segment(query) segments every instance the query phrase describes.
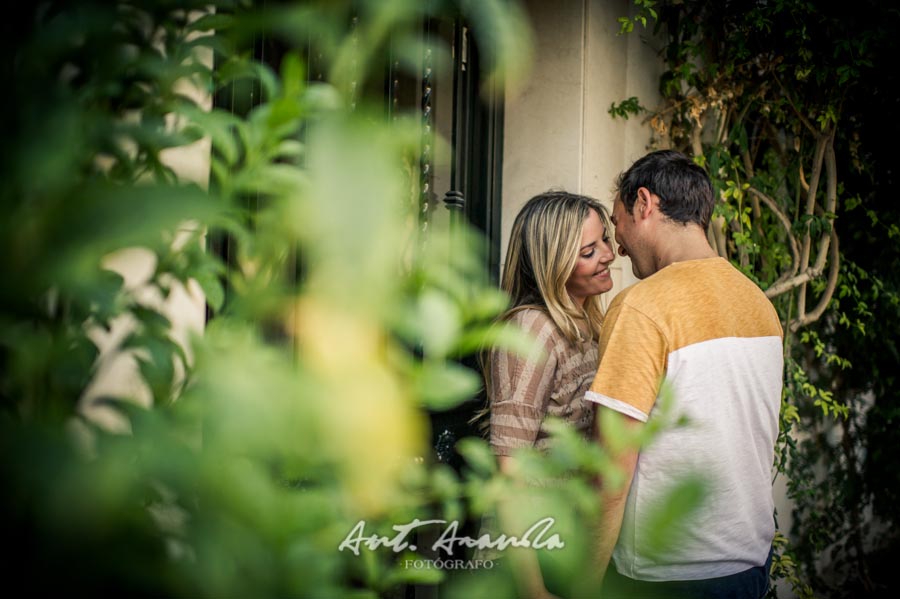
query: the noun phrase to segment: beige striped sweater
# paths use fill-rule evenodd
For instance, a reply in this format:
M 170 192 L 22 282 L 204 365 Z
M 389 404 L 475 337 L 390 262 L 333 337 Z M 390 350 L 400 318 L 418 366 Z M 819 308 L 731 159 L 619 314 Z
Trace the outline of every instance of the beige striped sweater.
M 536 339 L 534 350 L 529 355 L 523 356 L 502 350 L 494 350 L 491 355 L 491 378 L 493 391 L 491 401 L 490 424 L 490 443 L 495 455 L 511 455 L 514 450 L 525 447 L 545 449 L 550 440 L 545 425 L 546 419 L 551 416 L 563 419 L 585 436 L 589 435 L 595 410 L 594 404 L 583 399 L 595 376 L 598 362 L 598 344 L 593 339 L 571 345 L 547 313 L 537 309 L 525 309 L 514 314 L 510 320 Z

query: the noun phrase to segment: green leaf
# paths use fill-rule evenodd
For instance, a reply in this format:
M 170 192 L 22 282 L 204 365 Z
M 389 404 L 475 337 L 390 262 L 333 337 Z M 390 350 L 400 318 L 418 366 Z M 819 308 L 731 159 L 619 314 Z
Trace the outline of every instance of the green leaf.
M 214 109 L 208 112 L 192 107 L 182 107 L 180 111 L 203 132 L 210 136 L 214 149 L 220 153 L 226 164 L 230 166 L 236 163 L 240 155 L 240 151 L 235 134 L 236 129 L 243 126 L 240 120 L 226 110 Z
M 459 310 L 455 304 L 444 294 L 434 289 L 429 289 L 424 292 L 419 301 L 418 308 L 418 316 L 421 324 L 423 349 L 426 356 L 436 358 L 444 357 L 454 345 L 461 331 L 461 320 Z
M 307 174 L 296 166 L 285 164 L 266 164 L 242 171 L 232 179 L 235 190 L 253 194 L 269 194 L 277 196 L 284 194 L 297 194 L 306 190 L 309 184 Z
M 471 438 L 465 438 L 456 443 L 456 448 L 457 452 L 464 457 L 467 463 L 473 470 L 482 475 L 489 476 L 497 471 L 497 460 L 487 443 L 481 439 Z
M 455 473 L 448 466 L 441 464 L 436 467 L 432 473 L 431 478 L 431 484 L 434 494 L 439 498 L 445 500 L 459 497 L 460 491 L 460 485 Z
M 446 363 L 429 361 L 423 364 L 419 370 L 414 382 L 415 388 L 426 407 L 435 410 L 444 410 L 452 408 L 465 401 L 473 398 L 481 387 L 481 378 L 470 369 L 451 362 Z
M 289 139 L 280 142 L 272 155 L 272 159 L 286 159 L 298 162 L 304 156 L 305 146 L 300 141 Z
M 404 584 L 411 585 L 436 585 L 442 583 L 445 579 L 445 574 L 442 570 L 424 561 L 422 557 L 416 554 L 406 554 L 400 561 L 397 566 L 387 574 L 386 585 Z M 421 568 L 414 567 L 415 561 L 425 566 Z
M 674 484 L 663 499 L 650 511 L 643 529 L 646 535 L 645 540 L 649 556 L 660 556 L 677 546 L 682 535 L 693 526 L 703 524 L 695 520 L 709 490 L 706 478 L 696 475 L 683 478 Z
M 208 270 L 204 270 L 195 274 L 194 278 L 200 286 L 206 296 L 206 300 L 210 307 L 215 312 L 219 312 L 224 302 L 225 296 L 224 288 L 218 276 L 214 273 Z
M 233 15 L 217 13 L 207 14 L 195 20 L 188 26 L 188 30 L 193 31 L 211 31 L 215 30 L 220 31 L 225 30 L 233 26 L 235 19 Z
M 527 356 L 534 352 L 543 352 L 543 348 L 537 342 L 533 336 L 512 323 L 502 322 L 490 326 L 486 328 L 473 328 L 460 339 L 459 348 L 470 349 L 488 347 L 495 349 L 501 349 L 516 353 L 521 356 Z
M 467 320 L 478 320 L 491 319 L 497 316 L 505 310 L 509 304 L 509 296 L 504 292 L 498 289 L 490 288 L 486 288 L 479 293 L 467 304 L 462 307 L 464 318 Z
M 298 55 L 292 52 L 286 55 L 281 64 L 281 73 L 284 97 L 296 101 L 304 90 L 306 78 L 306 69 L 304 64 Z

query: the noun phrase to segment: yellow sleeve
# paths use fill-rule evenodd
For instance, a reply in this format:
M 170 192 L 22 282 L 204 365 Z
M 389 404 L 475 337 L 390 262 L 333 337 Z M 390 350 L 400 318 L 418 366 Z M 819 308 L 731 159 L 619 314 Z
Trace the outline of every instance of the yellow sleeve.
M 658 326 L 647 316 L 624 301 L 614 301 L 603 324 L 599 345 L 600 359 L 598 371 L 586 398 L 642 421 L 646 421 L 658 395 L 660 384 L 665 374 L 668 354 L 668 344 L 665 336 Z

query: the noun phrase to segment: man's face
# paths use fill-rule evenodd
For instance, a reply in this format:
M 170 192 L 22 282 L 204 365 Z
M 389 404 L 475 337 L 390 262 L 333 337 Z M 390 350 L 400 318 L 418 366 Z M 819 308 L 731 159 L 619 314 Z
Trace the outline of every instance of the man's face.
M 617 243 L 619 255 L 630 257 L 632 265 L 633 274 L 640 280 L 653 273 L 651 266 L 652 258 L 648 249 L 640 236 L 641 230 L 634 214 L 638 208 L 636 203 L 633 207 L 630 214 L 621 200 L 617 198 L 613 206 L 612 221 L 615 226 L 615 239 Z

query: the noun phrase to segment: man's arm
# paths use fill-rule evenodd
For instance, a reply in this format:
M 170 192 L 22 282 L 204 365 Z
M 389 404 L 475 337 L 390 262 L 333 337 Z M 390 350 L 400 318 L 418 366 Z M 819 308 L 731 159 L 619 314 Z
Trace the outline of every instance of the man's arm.
M 622 484 L 612 488 L 607 481 L 599 481 L 598 490 L 602 513 L 596 529 L 595 554 L 595 563 L 597 567 L 598 585 L 602 583 L 621 529 L 626 502 L 638 460 L 639 452 L 637 447 L 620 448 L 611 446 L 605 438 L 601 428 L 598 432 L 598 443 L 612 458 L 624 477 Z M 599 422 L 602 413 L 615 420 L 615 425 L 629 432 L 629 437 L 638 432 L 636 429 L 643 426 L 642 422 L 603 406 L 598 406 L 597 422 Z

